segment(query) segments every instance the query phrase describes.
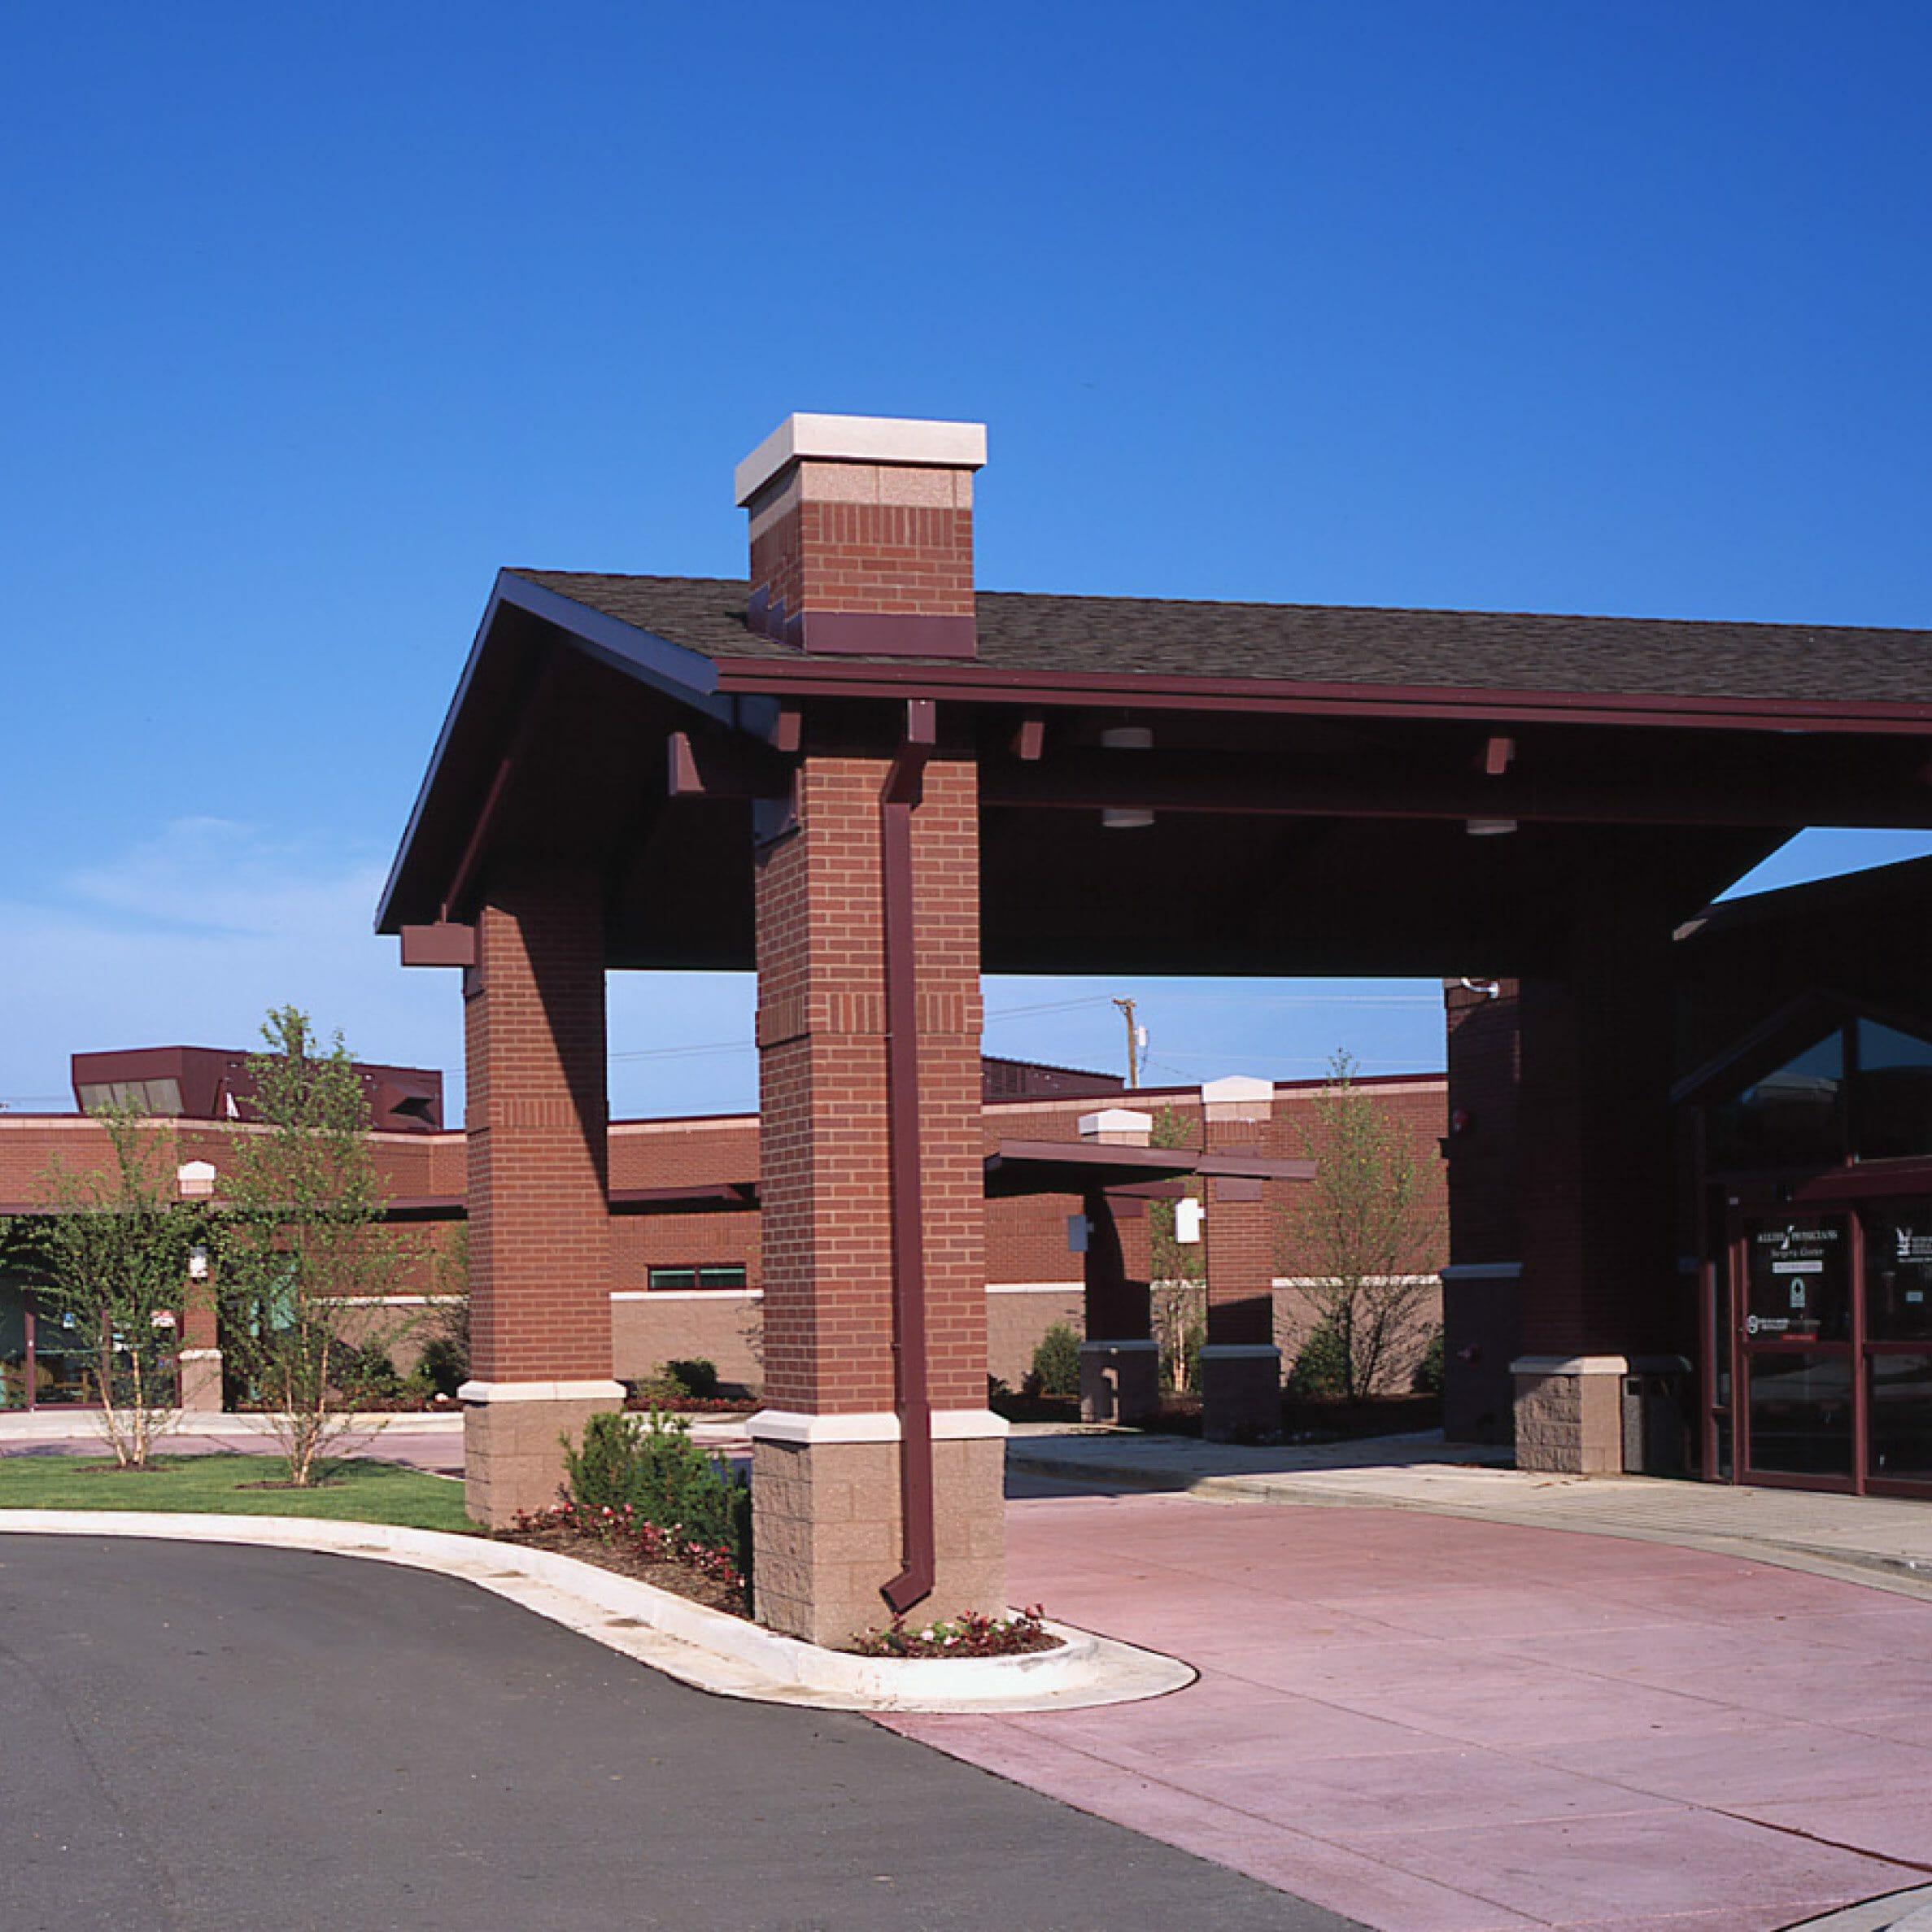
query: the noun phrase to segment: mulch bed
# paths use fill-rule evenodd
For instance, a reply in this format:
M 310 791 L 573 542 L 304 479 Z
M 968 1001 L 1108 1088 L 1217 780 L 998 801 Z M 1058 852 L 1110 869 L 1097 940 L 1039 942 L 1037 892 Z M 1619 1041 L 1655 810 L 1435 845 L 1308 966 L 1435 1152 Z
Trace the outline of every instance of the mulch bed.
M 525 1531 L 497 1530 L 494 1540 L 563 1555 L 645 1583 L 744 1620 L 751 1621 L 739 1590 L 678 1563 L 652 1561 L 625 1549 L 561 1527 L 542 1527 Z

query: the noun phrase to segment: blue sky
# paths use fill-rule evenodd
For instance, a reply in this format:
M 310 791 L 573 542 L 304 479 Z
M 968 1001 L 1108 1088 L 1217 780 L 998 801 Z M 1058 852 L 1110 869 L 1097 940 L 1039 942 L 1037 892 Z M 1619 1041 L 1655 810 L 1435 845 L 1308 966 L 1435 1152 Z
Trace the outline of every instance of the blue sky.
M 458 1000 L 445 975 L 403 975 L 368 928 L 377 892 L 497 565 L 737 573 L 744 558 L 730 466 L 792 408 L 973 418 L 991 425 L 978 521 L 980 581 L 988 587 L 1932 626 L 1927 493 L 1930 12 L 1923 5 L 1340 0 L 1268 6 L 652 7 L 86 5 L 15 8 L 0 36 L 7 399 L 0 513 L 8 727 L 0 770 L 0 1102 L 63 1106 L 71 1050 L 175 1040 L 245 1043 L 269 1004 L 298 1001 L 368 1058 L 460 1065 Z M 1158 1078 L 1315 1072 L 1339 1045 L 1378 1071 L 1440 1062 L 1433 988 L 1026 982 L 990 988 L 990 1050 L 1118 1065 L 1120 994 L 1140 1000 Z M 613 1103 L 621 1113 L 746 1105 L 754 1088 L 742 980 L 613 985 Z M 1932 840 L 1805 840 L 1785 877 L 1932 849 Z

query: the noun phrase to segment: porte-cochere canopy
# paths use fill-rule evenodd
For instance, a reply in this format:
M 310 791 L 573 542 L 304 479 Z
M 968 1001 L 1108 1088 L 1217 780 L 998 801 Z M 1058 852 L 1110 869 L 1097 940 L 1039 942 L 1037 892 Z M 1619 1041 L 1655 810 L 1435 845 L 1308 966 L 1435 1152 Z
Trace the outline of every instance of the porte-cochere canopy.
M 478 1377 L 471 1389 L 471 1507 L 493 1517 L 553 1483 L 556 1427 L 608 1398 L 601 981 L 604 968 L 757 968 L 768 1410 L 754 1426 L 761 1617 L 819 1638 L 936 1593 L 949 1609 L 1002 1601 L 997 1428 L 984 1411 L 983 1176 L 977 1131 L 981 971 L 1509 974 L 1523 980 L 1520 1193 L 1527 1360 L 1516 1405 L 1520 1460 L 1563 1468 L 1621 1467 L 1607 1392 L 1577 1377 L 1678 1340 L 1670 1232 L 1666 957 L 1673 928 L 1804 825 L 1932 825 L 1932 635 L 1815 627 L 1037 595 L 978 591 L 972 567 L 972 476 L 985 459 L 977 425 L 796 416 L 738 469 L 752 566 L 745 581 L 517 570 L 499 574 L 383 898 L 378 921 L 417 962 L 466 966 Z M 1208 1424 L 1263 1426 L 1280 1376 L 1264 1315 L 1271 1242 L 1251 1190 L 1224 1180 L 1208 1204 Z M 1206 1151 L 1229 1157 L 1256 1137 L 1266 1096 L 1206 1114 Z

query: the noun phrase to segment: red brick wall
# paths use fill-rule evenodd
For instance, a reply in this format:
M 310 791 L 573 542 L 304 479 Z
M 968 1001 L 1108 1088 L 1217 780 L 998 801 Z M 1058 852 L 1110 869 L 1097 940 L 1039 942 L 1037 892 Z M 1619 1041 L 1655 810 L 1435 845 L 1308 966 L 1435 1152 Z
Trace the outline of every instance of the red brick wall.
M 465 975 L 472 1374 L 484 1381 L 606 1379 L 611 1374 L 609 1230 L 606 1191 L 605 1022 L 601 918 L 594 882 L 551 870 L 493 883 L 478 922 L 478 966 Z
M 774 1406 L 828 1412 L 884 1409 L 893 1402 L 892 1284 L 879 801 L 888 766 L 883 758 L 813 755 L 801 764 L 797 789 L 800 831 L 761 855 L 757 891 L 765 1398 Z M 919 1097 L 930 1397 L 936 1407 L 977 1406 L 984 1401 L 985 1321 L 982 1261 L 976 773 L 972 764 L 940 760 L 929 766 L 913 826 Z

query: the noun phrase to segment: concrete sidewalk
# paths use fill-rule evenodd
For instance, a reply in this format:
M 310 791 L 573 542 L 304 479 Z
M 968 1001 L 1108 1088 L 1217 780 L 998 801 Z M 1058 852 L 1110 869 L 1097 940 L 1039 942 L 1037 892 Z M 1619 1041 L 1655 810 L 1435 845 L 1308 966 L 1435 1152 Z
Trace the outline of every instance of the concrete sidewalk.
M 1578 1477 L 1514 1471 L 1506 1450 L 1445 1445 L 1439 1433 L 1317 1446 L 1247 1448 L 1125 1431 L 1016 1424 L 1007 1454 L 1009 1469 L 1099 1492 L 1177 1491 L 1214 1502 L 1403 1509 L 1484 1521 L 1620 1537 L 1741 1555 L 1816 1574 L 1841 1575 L 1910 1594 L 1932 1595 L 1932 1506 L 1919 1502 L 1638 1477 Z
M 1073 1624 L 1176 1655 L 1202 1672 L 1195 1686 L 1152 1704 L 1079 1715 L 891 1720 L 896 1729 L 1080 1807 L 1224 1863 L 1386 1932 L 1770 1932 L 1865 1899 L 1898 1895 L 1858 1915 L 1860 1932 L 1902 1919 L 1932 1873 L 1932 1510 L 1916 1505 L 1642 1481 L 1578 1481 L 1457 1466 L 1438 1441 L 1350 1446 L 1320 1450 L 1228 1449 L 1127 1435 L 1024 1432 L 1013 1444 L 1012 1590 Z

